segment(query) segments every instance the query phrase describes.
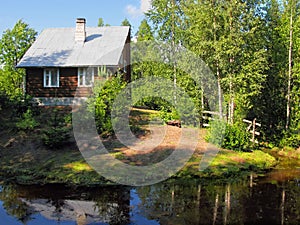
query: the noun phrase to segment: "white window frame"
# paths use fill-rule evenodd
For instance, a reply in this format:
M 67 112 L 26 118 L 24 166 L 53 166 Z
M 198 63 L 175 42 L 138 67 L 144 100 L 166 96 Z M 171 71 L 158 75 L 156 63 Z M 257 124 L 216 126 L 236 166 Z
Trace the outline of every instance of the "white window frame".
M 95 70 L 95 68 L 91 67 L 82 67 L 78 68 L 78 87 L 92 87 L 94 82 Z M 86 77 L 88 69 L 91 69 L 92 73 L 92 77 L 91 82 L 90 84 L 86 84 Z M 80 82 L 82 76 L 83 83 L 81 85 Z
M 124 73 L 127 73 L 127 62 L 124 58 Z
M 44 80 L 43 84 L 44 82 L 44 87 L 51 87 L 49 88 L 54 87 L 59 87 L 59 79 L 60 75 L 59 70 L 58 68 L 45 68 L 44 70 L 44 74 L 43 76 Z M 52 84 L 51 82 L 52 80 L 52 76 L 56 75 L 54 74 L 55 72 L 57 77 L 56 84 Z M 49 82 L 47 85 L 47 76 L 49 76 L 48 82 Z M 47 73 L 48 71 L 48 75 Z

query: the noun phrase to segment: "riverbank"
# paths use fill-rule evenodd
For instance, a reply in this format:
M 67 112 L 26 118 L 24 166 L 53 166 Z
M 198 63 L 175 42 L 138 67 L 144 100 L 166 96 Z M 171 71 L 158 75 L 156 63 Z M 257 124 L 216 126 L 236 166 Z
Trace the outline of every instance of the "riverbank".
M 58 148 L 52 149 L 45 146 L 41 139 L 41 129 L 40 127 L 30 132 L 19 131 L 8 127 L 2 129 L 0 134 L 1 138 L 0 143 L 0 179 L 7 182 L 11 182 L 21 184 L 42 184 L 55 183 L 75 185 L 84 185 L 113 184 L 94 171 L 85 161 L 81 154 L 71 133 L 68 142 Z M 186 179 L 194 178 L 212 182 L 219 182 L 242 178 L 252 173 L 260 174 L 273 168 L 278 162 L 275 157 L 266 152 L 258 150 L 251 152 L 237 152 L 226 150 L 221 150 L 208 167 L 203 171 L 199 171 L 199 163 L 206 149 L 207 144 L 204 139 L 206 130 L 202 129 L 199 134 L 197 147 L 192 157 L 186 165 L 177 173 L 170 178 L 175 179 L 181 178 Z M 141 166 L 161 161 L 173 152 L 175 148 L 181 133 L 181 129 L 177 127 L 164 125 L 166 132 L 166 136 L 160 145 L 152 150 L 142 154 L 138 154 L 134 151 L 122 145 L 114 138 L 103 139 L 103 142 L 111 155 L 125 163 L 132 165 Z M 139 129 L 135 129 L 141 140 L 148 139 L 149 131 L 145 125 L 149 122 L 149 118 L 154 118 L 158 112 L 148 110 L 134 109 L 131 115 L 131 121 L 136 128 L 139 123 Z M 161 125 L 158 125 L 156 129 L 161 129 Z

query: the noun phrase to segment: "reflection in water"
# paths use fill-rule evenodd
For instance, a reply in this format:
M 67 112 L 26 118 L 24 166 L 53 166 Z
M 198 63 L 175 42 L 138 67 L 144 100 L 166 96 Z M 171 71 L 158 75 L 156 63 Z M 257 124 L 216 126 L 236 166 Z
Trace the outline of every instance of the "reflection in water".
M 0 199 L 3 203 L 3 207 L 7 212 L 9 214 L 24 224 L 30 224 L 30 220 L 35 220 L 39 219 L 34 215 L 38 214 L 48 221 L 42 224 L 61 224 L 60 221 L 75 221 L 79 225 L 89 224 L 101 221 L 102 223 L 113 224 L 129 224 L 130 196 L 130 189 L 125 187 L 112 187 L 90 188 L 80 188 L 80 189 L 61 186 L 50 185 L 41 187 L 35 186 L 28 187 L 20 186 L 6 186 L 2 188 L 0 195 Z M 56 221 L 58 223 L 51 223 Z
M 289 181 L 269 182 L 270 178 L 263 180 L 258 180 L 250 176 L 248 181 L 221 185 L 205 185 L 195 181 L 165 182 L 149 186 L 134 188 L 119 186 L 108 186 L 93 188 L 81 188 L 52 185 L 42 186 L 3 186 L 0 193 L 0 214 L 6 225 L 15 224 L 76 224 L 80 225 L 93 224 L 181 224 L 300 224 L 300 184 L 299 179 L 290 178 Z M 7 215 L 1 213 L 5 208 Z
M 139 194 L 143 202 L 142 206 L 148 218 L 157 219 L 162 224 L 300 224 L 300 189 L 296 180 L 278 185 L 267 183 L 259 183 L 251 188 L 247 182 L 236 184 L 229 184 L 222 186 L 201 186 L 193 184 L 182 185 L 182 184 L 167 186 L 169 185 L 159 185 L 148 187 L 148 190 L 140 190 Z M 173 198 L 173 189 L 175 191 Z

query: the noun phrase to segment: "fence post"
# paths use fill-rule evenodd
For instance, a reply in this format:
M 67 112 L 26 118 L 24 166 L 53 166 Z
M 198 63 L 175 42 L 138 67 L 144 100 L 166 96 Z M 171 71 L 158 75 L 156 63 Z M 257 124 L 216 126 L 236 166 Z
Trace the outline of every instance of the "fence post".
M 251 140 L 253 143 L 254 145 L 255 141 L 255 134 L 256 130 L 255 132 L 256 126 L 256 118 L 254 118 L 252 124 L 252 140 Z

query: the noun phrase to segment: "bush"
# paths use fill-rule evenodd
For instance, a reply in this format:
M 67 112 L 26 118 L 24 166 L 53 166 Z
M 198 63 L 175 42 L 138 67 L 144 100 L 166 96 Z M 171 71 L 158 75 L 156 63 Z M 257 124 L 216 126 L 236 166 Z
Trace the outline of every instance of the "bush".
M 166 101 L 161 98 L 152 96 L 148 96 L 143 98 L 136 103 L 135 106 L 140 107 L 145 107 L 154 110 L 161 110 L 170 109 L 170 104 Z
M 30 109 L 26 109 L 28 110 L 24 113 L 23 113 L 22 117 L 16 124 L 17 128 L 21 130 L 32 130 L 37 127 L 39 126 L 39 124 L 34 118 Z
M 226 128 L 224 139 L 222 146 L 224 148 L 233 150 L 244 151 L 249 151 L 249 148 L 251 144 L 250 139 L 250 133 L 246 131 L 246 127 L 242 124 L 237 124 L 239 123 L 232 125 L 227 125 Z
M 180 118 L 180 117 L 176 110 L 174 109 L 169 110 L 168 108 L 162 107 L 161 111 L 160 109 L 160 114 L 159 114 L 161 119 L 166 123 L 169 121 L 175 120 L 179 120 Z
M 223 148 L 232 150 L 241 151 L 249 151 L 249 148 L 251 144 L 250 139 L 250 133 L 247 132 L 244 124 L 241 124 L 237 123 L 233 125 L 227 124 L 223 121 L 217 120 L 211 122 L 207 138 L 205 139 L 211 143 Z
M 298 148 L 300 145 L 300 134 L 297 132 L 286 132 L 284 135 L 284 136 L 280 142 L 280 147 L 287 147 Z
M 121 76 L 110 78 L 112 79 L 108 80 L 103 84 L 99 83 L 95 85 L 94 91 L 94 95 L 93 97 L 89 99 L 88 103 L 89 105 L 90 111 L 95 111 L 95 117 L 97 129 L 99 133 L 103 135 L 106 134 L 108 135 L 113 133 L 113 129 L 111 121 L 111 113 L 113 104 L 115 99 L 120 92 L 125 86 L 126 84 L 123 80 Z
M 226 122 L 221 120 L 213 120 L 208 124 L 210 124 L 209 131 L 206 137 L 206 141 L 215 145 L 219 147 L 223 147 L 222 146 L 224 139 L 226 127 Z
M 51 148 L 58 148 L 69 141 L 70 135 L 70 127 L 68 126 L 68 122 L 70 122 L 70 115 L 62 116 L 57 109 L 55 109 L 52 114 L 49 121 L 48 128 L 43 131 L 43 135 L 42 137 L 43 143 L 47 146 Z
M 49 147 L 52 148 L 58 148 L 62 146 L 63 144 L 67 143 L 70 137 L 70 129 L 67 127 L 52 127 L 54 128 L 49 128 L 49 129 L 44 131 L 44 134 L 42 138 L 44 144 Z

